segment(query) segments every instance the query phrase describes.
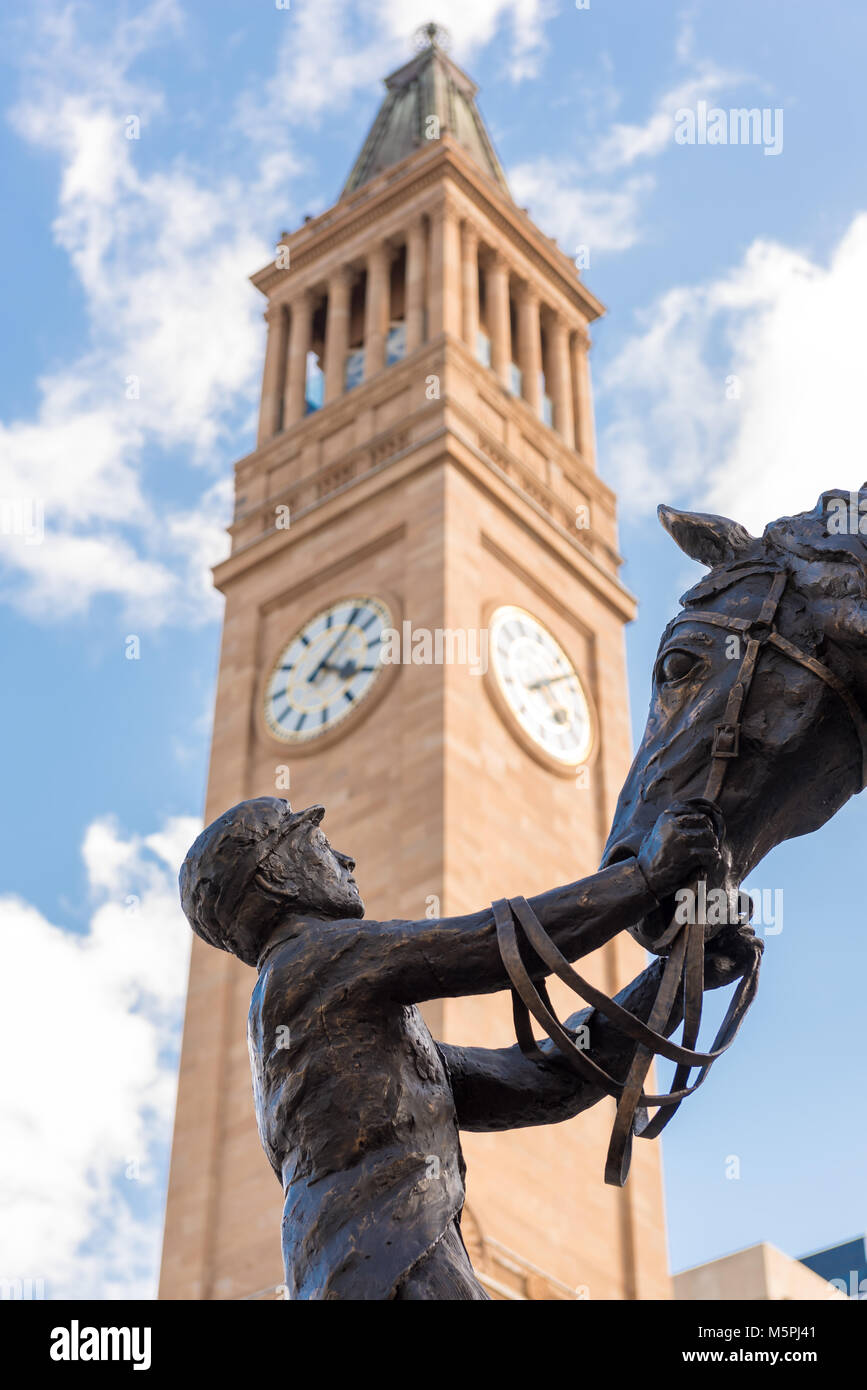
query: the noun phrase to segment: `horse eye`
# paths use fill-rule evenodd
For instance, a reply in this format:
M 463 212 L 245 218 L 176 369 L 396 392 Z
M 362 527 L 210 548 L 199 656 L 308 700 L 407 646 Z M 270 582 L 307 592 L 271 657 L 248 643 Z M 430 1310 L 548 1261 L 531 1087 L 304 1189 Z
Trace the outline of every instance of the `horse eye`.
M 695 665 L 698 658 L 688 651 L 676 649 L 668 652 L 660 661 L 659 668 L 660 679 L 665 683 L 676 681 L 688 675 Z

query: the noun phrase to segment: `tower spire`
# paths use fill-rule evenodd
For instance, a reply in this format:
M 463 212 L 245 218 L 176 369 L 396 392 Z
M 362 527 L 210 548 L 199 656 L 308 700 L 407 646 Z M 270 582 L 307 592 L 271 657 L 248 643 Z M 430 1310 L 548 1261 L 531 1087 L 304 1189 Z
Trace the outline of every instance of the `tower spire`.
M 431 141 L 447 133 L 467 152 L 478 166 L 509 196 L 509 189 L 501 166 L 475 100 L 478 88 L 469 76 L 448 55 L 449 37 L 447 31 L 433 21 L 416 30 L 415 40 L 418 51 L 415 57 L 384 79 L 387 93 L 340 196 L 346 196 Z

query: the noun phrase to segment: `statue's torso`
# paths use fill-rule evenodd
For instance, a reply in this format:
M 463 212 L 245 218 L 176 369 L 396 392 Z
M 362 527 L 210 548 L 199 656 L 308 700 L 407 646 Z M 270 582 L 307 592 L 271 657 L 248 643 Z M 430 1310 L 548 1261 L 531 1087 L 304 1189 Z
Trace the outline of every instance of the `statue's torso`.
M 273 949 L 264 964 L 251 1001 L 248 1032 L 257 1116 L 262 1144 L 285 1189 L 283 1241 L 287 1283 L 291 1297 L 388 1297 L 396 1279 L 437 1240 L 463 1203 L 463 1168 L 454 1103 L 446 1066 L 417 1009 L 379 996 L 367 970 L 360 979 L 358 944 L 366 924 L 355 920 L 306 931 Z

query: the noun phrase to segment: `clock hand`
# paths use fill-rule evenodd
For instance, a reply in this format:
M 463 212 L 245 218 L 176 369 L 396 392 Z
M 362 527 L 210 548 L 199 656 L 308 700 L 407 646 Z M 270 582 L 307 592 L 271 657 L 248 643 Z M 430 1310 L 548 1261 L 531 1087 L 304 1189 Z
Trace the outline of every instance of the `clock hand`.
M 308 678 L 308 683 L 313 682 L 323 668 L 331 659 L 345 638 L 348 628 L 352 626 L 355 618 L 360 610 L 357 605 L 353 611 L 344 627 L 331 647 Z
M 537 689 L 544 686 L 548 686 L 555 682 L 566 679 L 571 679 L 573 672 L 566 672 L 555 675 L 539 679 L 528 684 L 528 689 Z
M 550 688 L 555 682 L 572 677 L 573 672 L 563 672 L 526 683 L 527 690 L 541 690 L 543 697 L 547 704 L 550 715 L 557 723 L 562 724 L 568 721 L 568 712 L 563 704 L 559 702 L 556 695 Z
M 353 675 L 363 672 L 371 672 L 377 668 L 374 666 L 358 666 L 353 659 L 349 659 L 337 666 L 332 663 L 324 663 L 322 669 L 330 671 L 334 671 L 346 679 Z

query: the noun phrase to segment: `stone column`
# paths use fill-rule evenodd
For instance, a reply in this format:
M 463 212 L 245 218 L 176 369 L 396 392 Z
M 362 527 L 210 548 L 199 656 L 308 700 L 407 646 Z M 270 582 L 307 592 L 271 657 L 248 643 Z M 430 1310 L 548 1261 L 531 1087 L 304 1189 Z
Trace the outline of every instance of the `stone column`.
M 575 427 L 575 446 L 588 466 L 595 467 L 595 436 L 589 354 L 590 338 L 586 330 L 582 329 L 573 334 L 572 356 Z
M 541 341 L 539 296 L 530 283 L 524 283 L 521 287 L 518 299 L 518 360 L 522 375 L 522 395 L 537 416 L 541 415 Z
M 407 355 L 419 347 L 424 339 L 425 290 L 426 286 L 425 225 L 420 215 L 409 227 L 407 235 L 406 278 L 405 290 L 406 342 Z
M 429 329 L 431 339 L 446 332 L 458 338 L 461 334 L 461 256 L 459 223 L 454 209 L 449 202 L 443 202 L 431 212 L 431 223 L 429 297 Z
M 511 328 L 509 302 L 509 270 L 507 262 L 500 252 L 494 252 L 488 264 L 486 274 L 486 293 L 488 320 L 491 337 L 491 367 L 507 391 L 510 385 L 509 369 L 511 361 Z
M 325 361 L 324 403 L 328 403 L 343 394 L 345 379 L 345 367 L 348 344 L 351 275 L 347 267 L 340 267 L 329 279 L 324 357 Z
M 478 235 L 476 228 L 468 221 L 463 222 L 461 248 L 462 253 L 461 266 L 462 314 L 463 337 L 473 356 L 476 355 L 479 326 Z
M 549 363 L 551 380 L 549 390 L 552 402 L 553 426 L 570 448 L 574 446 L 574 426 L 572 402 L 572 377 L 569 348 L 569 330 L 566 322 L 558 313 L 551 313 L 549 333 Z
M 303 418 L 305 413 L 305 394 L 308 352 L 310 347 L 312 319 L 312 295 L 305 289 L 291 301 L 290 309 L 291 313 L 284 399 L 284 428 L 288 428 Z
M 388 247 L 384 241 L 378 241 L 368 253 L 365 304 L 364 344 L 364 380 L 368 380 L 385 366 L 386 348 L 390 309 L 390 256 Z
M 261 446 L 276 435 L 280 427 L 283 388 L 285 372 L 287 329 L 286 313 L 282 303 L 271 303 L 264 314 L 268 327 L 257 444 Z

